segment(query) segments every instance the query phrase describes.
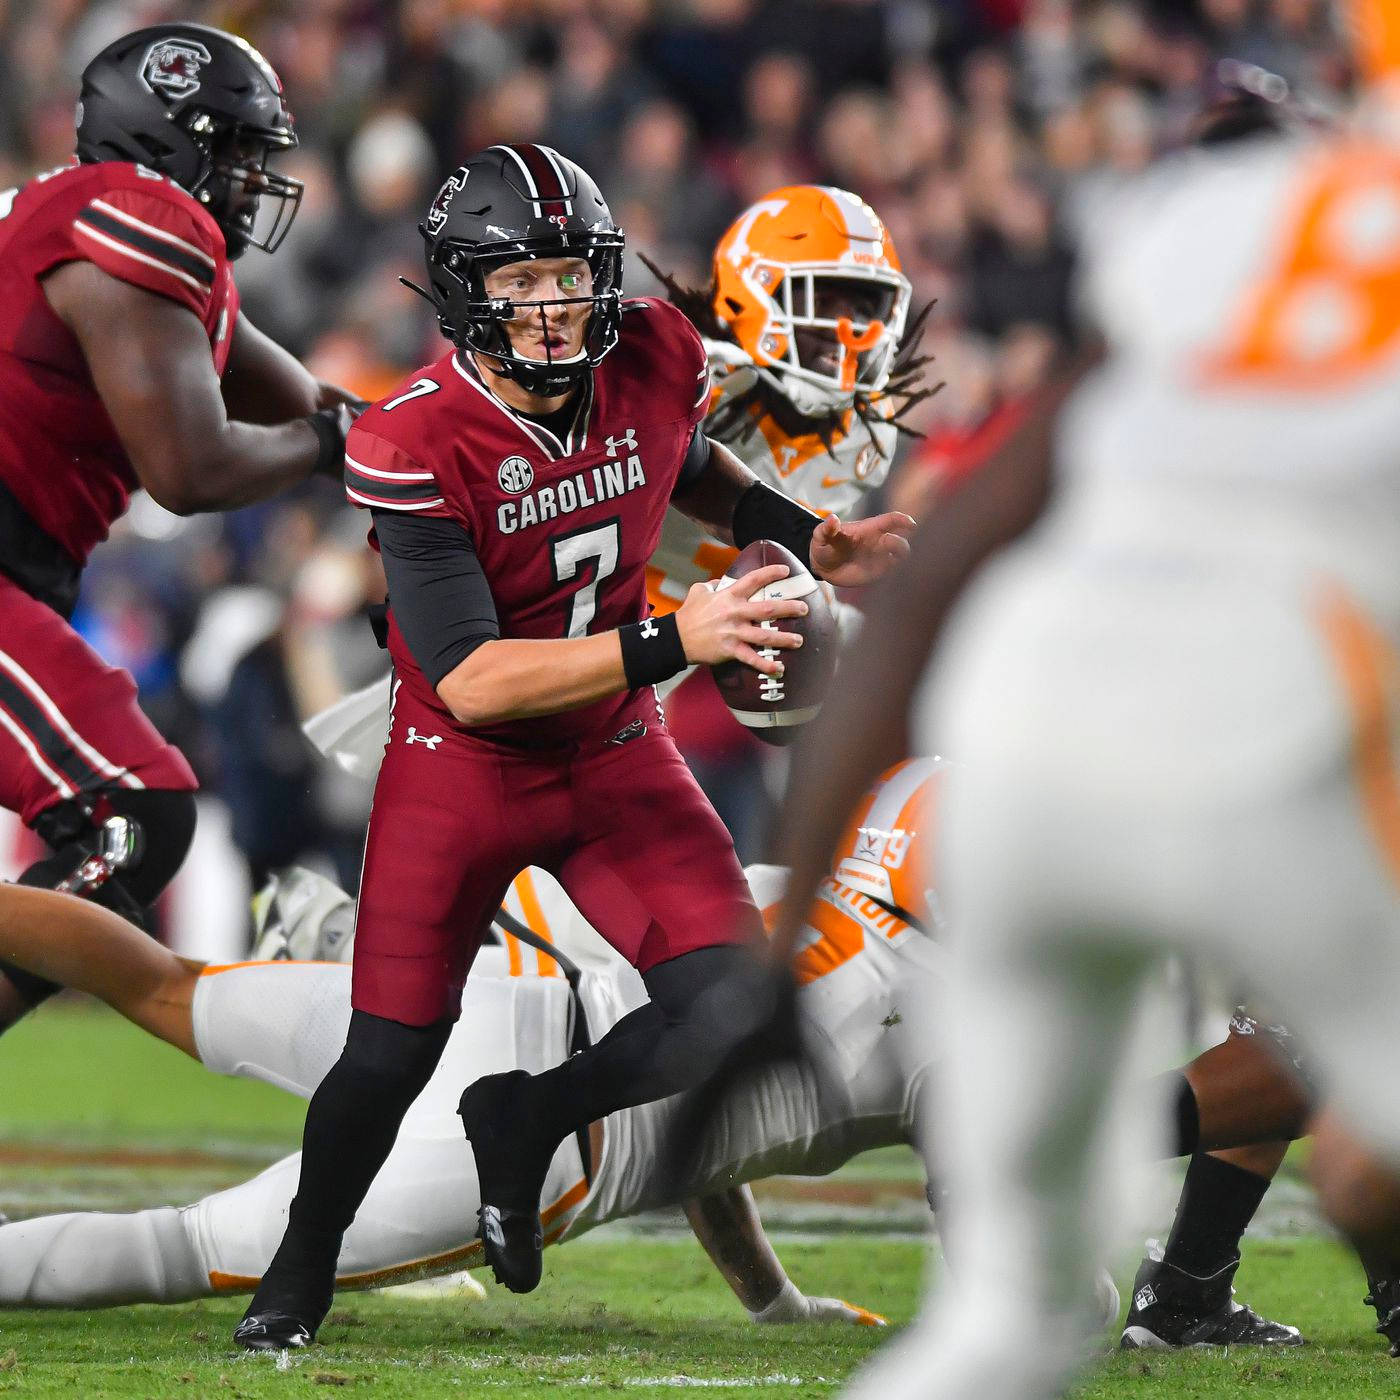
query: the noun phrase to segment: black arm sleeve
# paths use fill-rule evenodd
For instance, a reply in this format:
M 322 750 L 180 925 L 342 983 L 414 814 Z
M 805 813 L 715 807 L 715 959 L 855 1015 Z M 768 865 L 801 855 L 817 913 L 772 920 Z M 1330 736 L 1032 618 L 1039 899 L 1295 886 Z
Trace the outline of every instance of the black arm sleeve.
M 416 664 L 434 687 L 482 643 L 500 637 L 494 600 L 468 532 L 456 521 L 375 510 L 372 515 L 385 570 L 392 612 Z
M 705 435 L 702 424 L 695 427 L 673 488 L 672 495 L 685 490 L 692 485 L 708 466 L 711 458 L 711 440 Z
M 810 569 L 810 539 L 823 518 L 765 483 L 755 481 L 740 497 L 734 509 L 732 535 L 735 545 L 741 549 L 758 539 L 771 539 L 789 549 Z

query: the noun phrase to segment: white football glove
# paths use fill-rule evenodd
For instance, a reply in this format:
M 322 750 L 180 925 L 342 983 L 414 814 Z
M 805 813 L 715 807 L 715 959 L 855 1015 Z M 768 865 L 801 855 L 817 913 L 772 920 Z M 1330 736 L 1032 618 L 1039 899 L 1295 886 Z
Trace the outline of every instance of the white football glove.
M 805 1296 L 789 1278 L 775 1299 L 759 1311 L 748 1311 L 752 1321 L 762 1324 L 785 1324 L 806 1322 L 883 1326 L 887 1325 L 887 1319 L 878 1314 L 835 1298 Z

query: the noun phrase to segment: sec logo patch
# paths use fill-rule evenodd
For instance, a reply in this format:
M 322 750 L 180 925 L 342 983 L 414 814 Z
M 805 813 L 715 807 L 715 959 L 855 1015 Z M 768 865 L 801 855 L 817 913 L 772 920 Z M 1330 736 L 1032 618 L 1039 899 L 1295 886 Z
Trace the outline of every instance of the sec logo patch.
M 522 493 L 531 486 L 533 479 L 533 469 L 528 460 L 520 456 L 511 456 L 502 461 L 498 470 L 498 479 L 500 486 L 504 491 L 514 494 Z

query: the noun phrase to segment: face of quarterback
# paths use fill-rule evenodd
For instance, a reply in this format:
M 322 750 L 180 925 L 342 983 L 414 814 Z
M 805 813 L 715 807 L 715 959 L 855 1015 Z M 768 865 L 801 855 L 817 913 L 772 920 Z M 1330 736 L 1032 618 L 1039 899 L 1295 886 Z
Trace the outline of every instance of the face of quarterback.
M 490 297 L 507 299 L 516 304 L 515 312 L 507 325 L 512 349 L 517 356 L 538 360 L 570 358 L 582 353 L 588 322 L 592 312 L 593 273 L 586 259 L 563 257 L 516 261 L 494 269 L 485 276 L 485 290 Z
M 825 277 L 816 282 L 814 316 L 826 320 L 850 319 L 856 333 L 861 334 L 872 321 L 887 319 L 895 296 L 890 288 L 864 280 L 843 280 Z M 840 349 L 834 331 L 800 326 L 793 331 L 799 360 L 804 368 L 825 375 L 836 375 L 840 365 Z

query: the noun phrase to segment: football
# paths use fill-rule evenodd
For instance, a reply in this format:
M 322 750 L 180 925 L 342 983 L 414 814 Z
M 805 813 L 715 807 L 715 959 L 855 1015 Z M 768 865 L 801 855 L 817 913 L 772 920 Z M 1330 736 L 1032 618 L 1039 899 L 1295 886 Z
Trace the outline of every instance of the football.
M 781 677 L 768 676 L 739 661 L 724 662 L 711 668 L 719 691 L 733 715 L 759 738 L 776 745 L 791 743 L 800 728 L 817 714 L 834 674 L 837 649 L 837 627 L 825 587 L 793 553 L 774 541 L 760 539 L 743 548 L 717 586 L 728 587 L 738 578 L 764 565 L 783 564 L 790 570 L 787 577 L 767 586 L 753 597 L 802 599 L 809 607 L 805 617 L 776 619 L 760 624 L 768 630 L 796 632 L 805 638 L 802 647 L 796 650 L 764 649 L 760 655 L 783 659 L 785 670 Z

